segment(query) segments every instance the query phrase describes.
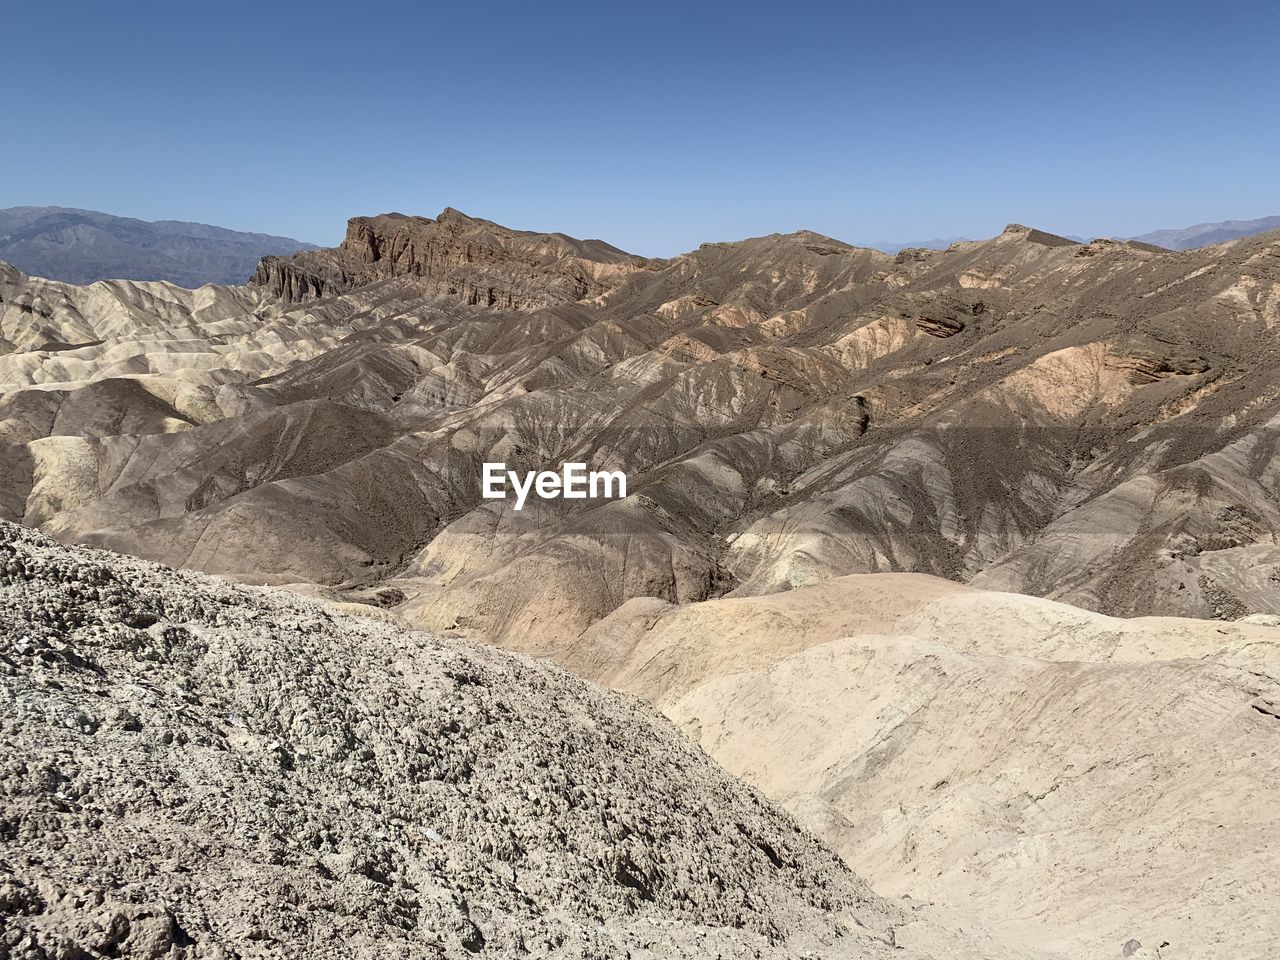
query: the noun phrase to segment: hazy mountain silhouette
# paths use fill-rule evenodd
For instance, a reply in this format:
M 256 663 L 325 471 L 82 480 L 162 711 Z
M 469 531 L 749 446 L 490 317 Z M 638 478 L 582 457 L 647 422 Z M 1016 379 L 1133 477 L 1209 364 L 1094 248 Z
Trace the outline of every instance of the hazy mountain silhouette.
M 1130 239 L 1174 250 L 1186 250 L 1219 243 L 1280 229 L 1280 215 L 1249 220 L 1229 220 L 1212 223 L 1204 223 L 1184 228 L 1156 230 Z
M 241 232 L 203 224 L 177 221 L 150 222 L 81 209 L 54 207 L 15 207 L 0 210 L 0 259 L 32 275 L 82 284 L 104 279 L 167 280 L 181 286 L 195 287 L 208 283 L 244 283 L 264 256 L 313 249 L 312 245 L 284 237 Z

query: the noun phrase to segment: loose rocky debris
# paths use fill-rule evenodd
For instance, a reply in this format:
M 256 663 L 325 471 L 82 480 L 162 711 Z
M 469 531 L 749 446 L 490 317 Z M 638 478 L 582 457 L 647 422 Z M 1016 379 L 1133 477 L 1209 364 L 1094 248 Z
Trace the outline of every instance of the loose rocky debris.
M 825 849 L 750 788 L 730 777 L 640 703 L 600 690 L 541 662 L 339 614 L 293 595 L 231 584 L 101 552 L 64 547 L 35 532 L 0 522 L 0 959 L 80 960 L 84 958 L 389 957 L 904 957 L 890 946 L 892 928 L 913 921 L 912 911 L 882 901 Z

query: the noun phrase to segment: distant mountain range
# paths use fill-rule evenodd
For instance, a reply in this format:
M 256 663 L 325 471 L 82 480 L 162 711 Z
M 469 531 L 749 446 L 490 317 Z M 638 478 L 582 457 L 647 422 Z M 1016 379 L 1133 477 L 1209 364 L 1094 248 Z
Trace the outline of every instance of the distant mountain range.
M 1229 220 L 1211 223 L 1203 223 L 1183 228 L 1157 230 L 1142 235 L 1124 238 L 1173 250 L 1188 250 L 1280 229 L 1280 215 L 1249 220 Z M 872 248 L 894 255 L 904 249 L 917 248 L 944 250 L 954 243 L 972 240 L 968 237 L 950 237 L 952 238 L 896 242 L 885 241 L 869 244 Z M 1086 243 L 1088 238 L 1069 234 L 1063 234 L 1069 239 Z
M 208 283 L 243 284 L 253 276 L 261 258 L 320 249 L 314 245 L 286 237 L 237 231 L 205 224 L 177 221 L 146 221 L 77 208 L 20 206 L 0 210 L 0 259 L 31 275 L 80 284 L 106 279 L 161 280 L 192 288 Z M 1128 239 L 1175 250 L 1185 250 L 1280 229 L 1280 215 L 1250 220 L 1230 220 L 1181 228 L 1158 230 Z M 909 248 L 944 250 L 954 243 L 969 241 L 965 236 L 901 242 L 881 241 L 868 246 L 892 255 Z M 1067 234 L 1066 238 L 1083 243 L 1086 238 Z
M 290 254 L 315 247 L 290 238 L 241 232 L 204 224 L 174 221 L 151 222 L 74 208 L 25 206 L 0 210 L 0 259 L 31 275 L 82 284 L 104 279 L 167 280 L 188 288 L 210 283 L 239 284 L 246 282 L 263 256 Z
M 1229 220 L 1212 223 L 1203 223 L 1180 229 L 1157 230 L 1131 239 L 1175 250 L 1187 250 L 1280 229 L 1280 215 L 1249 220 Z

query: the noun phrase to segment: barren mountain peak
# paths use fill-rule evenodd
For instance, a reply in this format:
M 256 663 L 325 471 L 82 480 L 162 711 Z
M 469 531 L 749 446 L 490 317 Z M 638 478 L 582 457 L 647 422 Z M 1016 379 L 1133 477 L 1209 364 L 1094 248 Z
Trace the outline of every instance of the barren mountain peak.
M 1009 223 L 1002 232 L 1001 237 L 1012 237 L 1046 246 L 1055 246 L 1078 245 L 1081 241 L 1071 239 L 1017 223 Z
M 579 240 L 563 235 L 515 230 L 447 208 L 435 220 L 394 213 L 351 218 L 343 242 L 336 248 L 312 251 L 290 257 L 267 257 L 261 263 L 251 282 L 290 302 L 327 298 L 376 281 L 398 280 L 425 293 L 460 299 L 469 304 L 512 309 L 536 309 L 580 300 L 606 292 L 632 271 L 646 269 L 654 263 L 598 241 Z
M 453 207 L 447 206 L 437 216 L 437 221 L 442 222 L 452 221 L 462 224 L 470 224 L 478 221 Z M 487 223 L 490 221 L 479 221 Z

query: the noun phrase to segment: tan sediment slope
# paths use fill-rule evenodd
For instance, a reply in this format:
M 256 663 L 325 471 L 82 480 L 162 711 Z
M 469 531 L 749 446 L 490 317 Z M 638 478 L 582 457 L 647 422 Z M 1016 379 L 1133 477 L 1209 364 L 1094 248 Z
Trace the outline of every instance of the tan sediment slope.
M 880 900 L 833 855 L 750 788 L 730 777 L 648 709 L 529 659 L 333 614 L 314 602 L 59 544 L 0 520 L 0 953 L 15 960 L 104 957 L 185 960 L 239 957 L 555 957 L 559 958 L 1030 957 L 936 925 L 917 907 Z
M 577 674 L 665 705 L 706 681 L 730 673 L 766 667 L 793 654 L 837 638 L 888 631 L 903 618 L 931 600 L 970 591 L 961 585 L 917 573 L 847 576 L 813 587 L 749 598 L 729 598 L 675 606 L 652 597 L 630 600 L 566 647 L 547 653 Z
M 1274 803 L 1280 777 L 1280 627 L 1163 618 L 1117 620 L 1045 600 L 979 591 L 918 575 L 848 577 L 781 595 L 662 607 L 633 600 L 588 632 L 566 662 L 609 683 L 651 697 L 719 762 L 765 791 L 831 844 L 883 894 L 908 893 L 982 920 L 1009 943 L 1034 944 L 1072 958 L 1113 958 L 1130 938 L 1158 948 L 1164 958 L 1265 957 L 1280 951 L 1280 816 Z

